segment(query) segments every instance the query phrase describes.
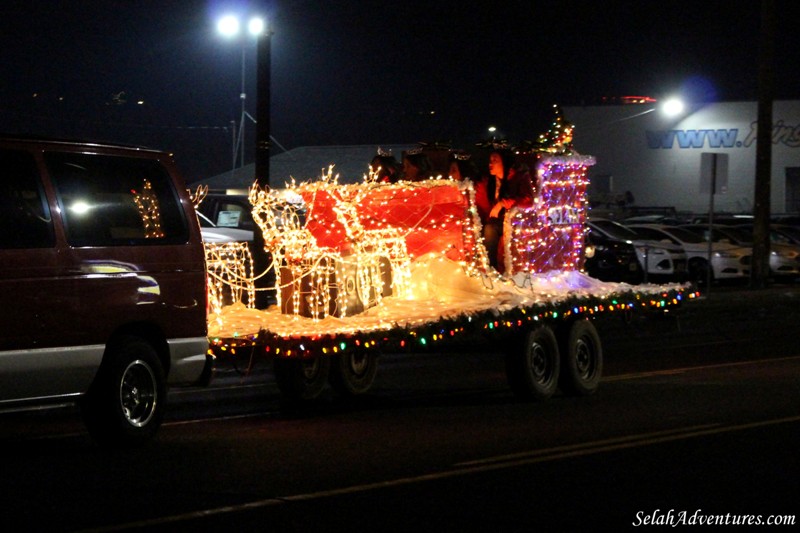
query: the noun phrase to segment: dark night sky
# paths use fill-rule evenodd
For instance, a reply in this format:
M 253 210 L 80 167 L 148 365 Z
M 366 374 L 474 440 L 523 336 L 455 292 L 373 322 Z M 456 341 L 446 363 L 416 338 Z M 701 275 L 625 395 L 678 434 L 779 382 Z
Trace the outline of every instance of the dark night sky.
M 240 119 L 241 44 L 227 41 L 216 33 L 215 18 L 232 9 L 264 12 L 272 28 L 271 135 L 286 149 L 307 145 L 414 143 L 418 141 L 451 141 L 456 148 L 487 138 L 486 127 L 494 125 L 513 142 L 534 138 L 547 129 L 553 104 L 595 103 L 602 96 L 643 95 L 662 97 L 679 91 L 692 100 L 756 100 L 760 3 L 740 0 L 692 2 L 650 1 L 450 1 L 282 0 L 242 1 L 208 0 L 1 0 L 0 5 L 0 131 L 104 139 L 172 150 L 189 181 L 228 170 L 231 164 L 231 121 Z M 800 1 L 776 0 L 775 98 L 800 98 L 800 78 L 793 69 L 800 49 Z M 246 44 L 247 108 L 255 116 L 255 44 Z

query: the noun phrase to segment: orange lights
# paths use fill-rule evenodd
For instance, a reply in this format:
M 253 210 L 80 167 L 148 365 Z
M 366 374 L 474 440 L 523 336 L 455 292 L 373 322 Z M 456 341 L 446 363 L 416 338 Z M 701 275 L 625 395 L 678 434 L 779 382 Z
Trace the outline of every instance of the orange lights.
M 289 195 L 302 199 L 303 212 L 276 192 L 252 185 L 249 195 L 254 217 L 272 261 L 278 305 L 259 311 L 247 305 L 223 305 L 223 286 L 233 302 L 253 301 L 251 282 L 266 273 L 253 273 L 246 249 L 207 249 L 214 302 L 208 328 L 215 349 L 230 354 L 226 347 L 265 346 L 265 353 L 286 357 L 305 357 L 371 349 L 413 349 L 472 333 L 510 330 L 532 322 L 631 309 L 638 303 L 658 309 L 678 304 L 679 299 L 662 295 L 663 288 L 620 297 L 621 285 L 596 281 L 580 272 L 585 232 L 587 172 L 595 158 L 572 153 L 549 153 L 537 161 L 537 198 L 531 207 L 511 210 L 505 218 L 504 274 L 490 268 L 472 182 L 435 179 L 418 182 L 378 183 L 371 172 L 360 184 L 340 185 L 330 166 L 316 182 L 288 185 Z M 572 130 L 563 130 L 562 147 L 568 146 Z
M 252 274 L 252 257 L 247 244 L 239 242 L 230 242 L 228 243 L 204 243 L 208 276 L 208 289 L 210 312 L 218 315 L 224 305 L 229 305 L 241 303 L 252 309 L 255 301 L 255 289 L 254 278 Z

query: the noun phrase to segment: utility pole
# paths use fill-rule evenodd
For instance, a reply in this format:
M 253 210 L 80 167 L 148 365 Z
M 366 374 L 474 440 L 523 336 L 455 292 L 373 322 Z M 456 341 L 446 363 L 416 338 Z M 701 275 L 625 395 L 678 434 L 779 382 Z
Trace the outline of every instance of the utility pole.
M 761 0 L 761 21 L 758 74 L 758 104 L 755 189 L 754 198 L 754 239 L 751 270 L 751 288 L 762 289 L 767 286 L 769 274 L 769 235 L 770 213 L 773 96 L 773 83 L 774 71 L 773 66 L 775 15 L 774 0 Z
M 259 185 L 270 187 L 269 171 L 270 143 L 271 53 L 271 37 L 273 33 L 268 24 L 263 35 L 257 42 L 257 92 L 256 121 L 255 172 L 255 180 Z M 268 272 L 272 260 L 265 250 L 263 234 L 256 228 L 254 235 L 254 243 L 253 264 L 254 272 Z M 274 286 L 274 277 L 277 272 L 271 271 L 270 275 L 257 277 L 255 284 L 256 288 L 256 307 L 261 310 L 268 306 L 268 289 Z
M 270 136 L 271 60 L 271 37 L 273 32 L 268 26 L 262 38 L 258 40 L 257 87 L 256 133 L 255 178 L 261 185 L 270 185 L 269 176 Z

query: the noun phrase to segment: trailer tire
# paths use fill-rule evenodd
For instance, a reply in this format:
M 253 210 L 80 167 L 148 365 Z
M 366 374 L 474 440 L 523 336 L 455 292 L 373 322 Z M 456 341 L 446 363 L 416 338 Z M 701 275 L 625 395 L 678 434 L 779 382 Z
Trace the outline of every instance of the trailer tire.
M 561 346 L 562 362 L 562 371 L 560 379 L 560 385 L 563 392 L 574 395 L 584 396 L 593 394 L 598 388 L 602 374 L 603 364 L 602 344 L 596 329 L 590 320 L 577 320 L 571 324 L 566 334 L 562 338 Z
M 327 383 L 330 369 L 330 357 L 290 358 L 277 357 L 273 362 L 274 373 L 278 387 L 284 397 L 291 401 L 306 401 L 315 399 L 320 396 Z
M 508 383 L 516 396 L 529 400 L 545 400 L 554 394 L 558 386 L 560 367 L 560 359 L 557 339 L 551 328 L 547 326 L 541 326 L 524 335 L 521 343 L 516 343 L 506 355 L 505 364 Z
M 366 393 L 374 383 L 378 367 L 378 356 L 372 352 L 348 352 L 334 357 L 329 378 L 332 388 L 338 393 L 345 396 L 353 396 Z

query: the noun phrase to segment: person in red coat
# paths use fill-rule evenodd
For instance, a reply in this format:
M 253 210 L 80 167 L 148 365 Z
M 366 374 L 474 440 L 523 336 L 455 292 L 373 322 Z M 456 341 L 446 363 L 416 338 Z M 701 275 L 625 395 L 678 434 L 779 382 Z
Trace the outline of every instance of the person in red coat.
M 530 173 L 522 167 L 514 165 L 513 153 L 509 150 L 503 149 L 495 149 L 490 153 L 488 166 L 489 174 L 476 184 L 475 191 L 476 206 L 483 225 L 483 234 L 484 242 L 488 255 L 490 265 L 500 272 L 504 270 L 501 260 L 500 245 L 502 238 L 505 213 L 514 206 L 527 207 L 532 205 L 534 192 Z

